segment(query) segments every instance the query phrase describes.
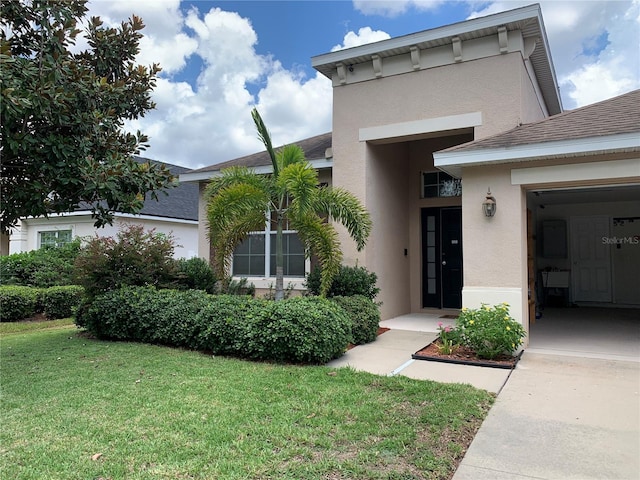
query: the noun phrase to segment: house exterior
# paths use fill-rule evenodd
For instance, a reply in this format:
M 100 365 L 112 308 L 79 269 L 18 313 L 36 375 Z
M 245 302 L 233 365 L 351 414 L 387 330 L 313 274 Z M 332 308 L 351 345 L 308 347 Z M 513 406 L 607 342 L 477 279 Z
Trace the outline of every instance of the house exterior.
M 340 229 L 345 263 L 362 265 L 378 274 L 383 319 L 414 312 L 454 309 L 509 302 L 512 315 L 526 327 L 534 320 L 538 278 L 543 267 L 554 272 L 569 271 L 567 301 L 583 301 L 596 286 L 608 282 L 606 269 L 573 267 L 581 251 L 585 229 L 604 237 L 618 232 L 616 225 L 626 218 L 627 226 L 619 235 L 628 233 L 631 219 L 640 216 L 639 106 L 637 92 L 590 108 L 564 114 L 540 8 L 534 5 L 396 38 L 312 57 L 312 65 L 333 82 L 333 130 L 328 154 L 307 157 L 331 169 L 331 183 L 354 193 L 370 211 L 374 227 L 366 248 L 359 253 L 345 231 Z M 564 219 L 567 225 L 565 258 L 537 257 L 541 221 Z M 601 302 L 634 304 L 640 296 L 625 290 L 625 273 L 617 283 L 618 296 L 603 296 Z M 540 209 L 539 198 L 554 190 L 573 204 L 555 215 L 556 206 Z M 201 188 L 224 164 L 180 176 L 183 180 L 201 182 Z M 587 198 L 601 199 L 583 207 L 566 190 L 588 187 Z M 604 186 L 619 189 L 615 207 L 606 208 L 604 191 L 594 192 Z M 494 217 L 485 216 L 482 205 L 490 195 L 498 205 Z M 201 200 L 201 242 L 204 238 L 206 221 Z M 582 216 L 601 216 L 601 220 L 573 220 Z M 200 246 L 200 256 L 208 256 L 206 243 Z M 609 256 L 616 265 L 625 261 Z
M 129 224 L 143 225 L 146 230 L 154 229 L 158 232 L 173 235 L 176 241 L 176 248 L 174 254 L 175 258 L 189 258 L 197 256 L 198 234 L 198 189 L 196 185 L 185 183 L 167 191 L 167 195 L 160 193 L 157 201 L 149 197 L 145 201 L 143 208 L 140 213 L 135 215 L 116 212 L 114 223 L 103 228 L 96 228 L 89 208 L 81 207 L 72 213 L 56 214 L 47 217 L 33 217 L 23 218 L 9 236 L 8 254 L 34 250 L 46 245 L 58 245 L 70 241 L 74 238 L 97 235 L 102 236 L 115 236 L 122 227 Z M 165 164 L 174 175 L 178 176 L 190 169 L 175 165 Z M 139 161 L 149 161 L 148 159 L 138 158 Z

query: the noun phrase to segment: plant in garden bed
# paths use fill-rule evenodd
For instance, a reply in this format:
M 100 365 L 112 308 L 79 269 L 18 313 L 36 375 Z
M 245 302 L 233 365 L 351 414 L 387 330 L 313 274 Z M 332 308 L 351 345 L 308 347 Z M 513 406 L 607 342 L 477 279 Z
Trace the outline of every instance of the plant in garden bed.
M 457 320 L 457 328 L 464 344 L 475 351 L 479 358 L 492 359 L 503 354 L 511 355 L 520 346 L 525 335 L 524 327 L 510 316 L 508 303 L 502 303 L 492 307 L 483 303 L 480 309 L 463 308 Z
M 438 345 L 438 349 L 439 353 L 446 355 L 451 355 L 457 350 L 460 345 L 461 341 L 459 331 L 450 325 L 444 326 L 442 322 L 439 322 L 438 325 L 440 344 Z

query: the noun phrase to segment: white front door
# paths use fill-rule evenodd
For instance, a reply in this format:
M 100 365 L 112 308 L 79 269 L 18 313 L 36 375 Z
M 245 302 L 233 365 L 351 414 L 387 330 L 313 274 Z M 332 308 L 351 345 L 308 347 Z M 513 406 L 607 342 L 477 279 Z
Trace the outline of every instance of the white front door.
M 610 216 L 589 216 L 587 217 L 570 217 L 571 253 L 572 266 L 571 271 L 573 294 L 573 300 L 580 302 L 612 302 L 612 289 L 610 247 L 607 242 L 610 230 Z

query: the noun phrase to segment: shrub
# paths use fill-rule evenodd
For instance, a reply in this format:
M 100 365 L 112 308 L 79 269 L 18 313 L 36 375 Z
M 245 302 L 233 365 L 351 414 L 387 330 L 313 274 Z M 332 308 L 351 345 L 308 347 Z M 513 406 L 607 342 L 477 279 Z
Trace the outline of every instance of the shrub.
M 80 240 L 76 239 L 66 245 L 58 247 L 46 247 L 41 249 L 4 256 L 0 257 L 0 284 L 7 285 L 11 284 L 45 288 L 50 286 L 69 285 L 73 284 L 73 265 L 80 248 Z
M 331 299 L 345 310 L 351 319 L 352 327 L 352 343 L 359 345 L 369 343 L 376 340 L 379 327 L 380 317 L 380 313 L 378 305 L 372 300 L 362 295 L 355 295 L 350 297 L 336 296 Z
M 99 338 L 122 340 L 130 340 L 191 348 L 200 333 L 201 327 L 196 322 L 197 313 L 209 302 L 210 296 L 204 292 L 197 290 L 182 291 L 172 290 L 158 290 L 153 287 L 138 287 L 124 286 L 119 289 L 110 291 L 98 296 L 84 304 L 76 316 L 76 325 L 85 328 Z
M 75 262 L 74 274 L 79 284 L 84 286 L 88 297 L 92 298 L 101 293 L 119 288 L 123 285 L 169 287 L 177 278 L 176 262 L 172 258 L 175 246 L 173 237 L 152 230 L 146 231 L 140 225 L 131 225 L 122 229 L 115 237 L 92 237 L 81 250 Z
M 211 351 L 215 353 L 270 361 L 314 364 L 327 362 L 343 353 L 351 339 L 351 323 L 345 311 L 334 302 L 316 297 L 299 297 L 278 302 L 271 302 L 246 296 L 208 295 L 201 291 L 156 290 L 152 287 L 124 287 L 97 296 L 89 303 L 85 303 L 76 316 L 76 323 L 100 338 L 119 340 L 131 340 Z
M 30 317 L 39 311 L 39 301 L 40 289 L 26 286 L 8 285 L 6 286 L 0 286 L 0 321 L 5 322 L 10 322 L 19 320 Z
M 351 339 L 351 322 L 345 311 L 334 302 L 318 297 L 297 297 L 276 302 L 265 302 L 252 328 L 247 346 L 252 357 L 258 359 L 309 364 L 317 364 L 324 363 L 343 354 Z
M 255 323 L 266 302 L 244 295 L 217 295 L 212 297 L 209 302 L 198 314 L 197 323 L 203 325 L 203 329 L 196 340 L 195 348 L 209 351 L 218 355 L 227 355 L 239 357 L 250 357 L 249 345 L 252 337 L 259 334 L 256 330 Z
M 357 267 L 341 266 L 339 272 L 334 279 L 328 292 L 326 297 L 362 295 L 373 300 L 380 291 L 376 286 L 377 278 L 376 274 L 368 271 L 365 267 Z M 306 286 L 310 294 L 315 295 L 320 295 L 321 274 L 318 266 L 307 276 L 306 282 Z
M 525 331 L 521 324 L 515 321 L 509 314 L 508 304 L 504 303 L 491 307 L 483 303 L 480 309 L 469 309 L 463 308 L 457 320 L 457 327 L 465 345 L 474 350 L 479 357 L 491 359 L 501 354 L 511 354 L 520 346 L 525 335 Z
M 188 259 L 179 259 L 177 262 L 177 284 L 178 288 L 203 290 L 211 294 L 215 293 L 216 283 L 216 277 L 214 272 L 210 265 L 203 259 L 195 257 Z
M 84 288 L 76 285 L 68 286 L 56 286 L 41 290 L 40 299 L 40 305 L 45 316 L 49 319 L 56 319 L 67 318 L 73 316 L 77 308 L 80 304 L 82 300 L 84 292 Z

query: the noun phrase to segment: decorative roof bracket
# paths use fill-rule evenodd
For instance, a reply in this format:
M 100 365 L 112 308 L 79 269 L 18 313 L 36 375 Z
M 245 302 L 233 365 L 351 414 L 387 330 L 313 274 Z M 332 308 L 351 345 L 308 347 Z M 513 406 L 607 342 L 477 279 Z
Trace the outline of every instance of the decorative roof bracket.
M 338 77 L 341 85 L 345 85 L 346 83 L 346 70 L 345 65 L 341 62 L 340 62 L 336 64 L 336 65 Z
M 456 63 L 462 62 L 462 43 L 460 38 L 456 36 L 452 39 L 452 43 L 454 59 Z
M 417 46 L 411 46 L 410 49 L 411 60 L 413 68 L 413 70 L 419 70 L 420 68 L 420 52 Z
M 498 37 L 500 52 L 502 54 L 508 53 L 508 35 L 507 28 L 504 26 L 500 26 L 498 29 Z
M 373 65 L 373 68 L 376 78 L 381 78 L 382 76 L 382 61 L 379 55 L 376 54 L 371 56 L 372 61 Z

